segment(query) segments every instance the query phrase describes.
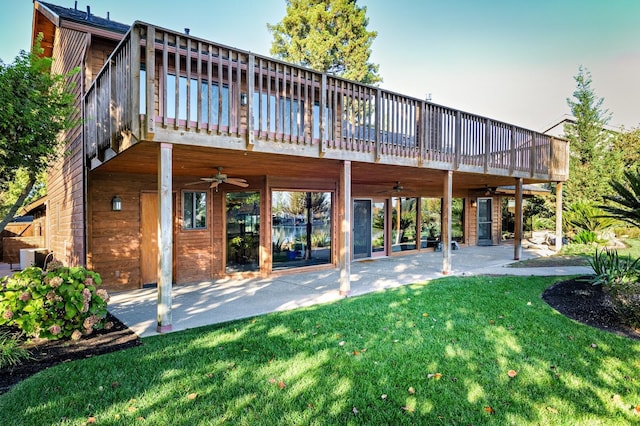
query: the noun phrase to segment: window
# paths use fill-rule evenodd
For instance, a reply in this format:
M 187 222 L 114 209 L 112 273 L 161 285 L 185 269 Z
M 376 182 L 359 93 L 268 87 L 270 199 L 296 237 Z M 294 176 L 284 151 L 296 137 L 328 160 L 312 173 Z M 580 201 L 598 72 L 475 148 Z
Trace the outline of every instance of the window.
M 260 269 L 260 257 L 259 253 L 260 241 L 260 192 L 228 192 L 226 196 L 226 218 L 227 252 L 226 271 L 230 273 L 239 272 L 256 271 Z
M 206 219 L 207 201 L 206 192 L 183 192 L 183 229 L 202 229 L 206 228 Z
M 139 113 L 144 115 L 145 113 L 146 115 L 146 69 L 142 68 L 141 67 L 140 74 L 140 108 Z
M 267 93 L 255 93 L 253 98 L 254 116 L 253 122 L 255 130 L 267 131 L 273 133 L 277 131 L 285 135 L 290 135 L 296 137 L 304 135 L 304 129 L 305 123 L 304 118 L 305 106 L 303 100 L 284 98 L 279 98 L 279 117 L 276 121 L 276 99 L 275 95 L 267 95 Z
M 229 126 L 230 106 L 230 92 L 228 86 L 223 85 L 221 93 L 218 83 L 213 83 L 210 89 L 208 81 L 201 80 L 201 117 L 198 117 L 198 79 L 190 79 L 189 84 L 189 120 L 193 122 L 198 121 L 204 123 L 208 123 L 210 114 L 212 121 L 211 125 Z M 168 73 L 166 82 L 167 104 L 165 107 L 165 113 L 168 118 L 176 118 L 182 120 L 187 120 L 187 78 L 183 76 L 179 77 L 178 85 L 179 101 L 179 107 L 178 116 L 176 117 L 175 101 L 176 91 L 176 76 Z M 209 115 L 209 92 L 211 89 L 211 98 L 212 110 Z
M 392 252 L 401 251 L 416 249 L 416 227 L 417 205 L 417 198 L 396 197 L 392 197 L 391 201 L 392 203 Z
M 278 191 L 272 191 L 272 254 L 273 270 L 284 269 L 331 263 L 332 209 L 332 192 Z

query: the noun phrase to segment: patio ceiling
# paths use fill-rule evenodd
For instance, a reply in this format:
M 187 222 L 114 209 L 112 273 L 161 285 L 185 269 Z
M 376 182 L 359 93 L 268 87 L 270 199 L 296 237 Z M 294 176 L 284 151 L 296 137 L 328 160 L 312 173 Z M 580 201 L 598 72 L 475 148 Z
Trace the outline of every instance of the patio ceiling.
M 215 173 L 217 166 L 223 166 L 223 172 L 229 176 L 246 178 L 264 176 L 273 176 L 293 178 L 326 178 L 339 179 L 341 161 L 337 160 L 287 156 L 283 155 L 183 145 L 175 144 L 173 148 L 173 175 L 177 177 L 194 177 L 209 176 Z M 445 171 L 433 169 L 359 162 L 352 162 L 352 182 L 354 189 L 354 195 L 365 194 L 392 195 L 394 185 L 398 182 L 403 186 L 402 195 L 437 195 L 441 193 Z M 96 171 L 114 173 L 157 174 L 157 163 L 159 143 L 141 142 L 126 150 L 97 168 Z M 454 192 L 464 192 L 514 184 L 514 177 L 454 172 L 453 178 Z M 523 183 L 537 183 L 526 179 Z

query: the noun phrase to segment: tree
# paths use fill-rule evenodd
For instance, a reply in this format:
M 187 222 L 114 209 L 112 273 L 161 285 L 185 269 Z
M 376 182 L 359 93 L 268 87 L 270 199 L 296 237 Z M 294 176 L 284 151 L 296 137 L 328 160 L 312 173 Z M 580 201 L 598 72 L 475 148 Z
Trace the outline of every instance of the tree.
M 266 24 L 273 37 L 271 54 L 286 61 L 348 79 L 367 84 L 373 84 L 383 81 L 378 74 L 379 66 L 370 62 L 371 45 L 378 33 L 367 30 L 366 7 L 358 7 L 355 0 L 287 0 L 287 15 L 276 25 Z
M 570 178 L 565 187 L 566 200 L 569 204 L 578 201 L 591 200 L 602 197 L 607 191 L 607 174 L 616 169 L 613 165 L 615 157 L 612 153 L 610 141 L 612 134 L 604 129 L 610 118 L 608 111 L 602 109 L 603 98 L 598 98 L 591 87 L 592 79 L 589 71 L 581 66 L 578 73 L 574 78 L 577 84 L 576 89 L 573 93 L 573 99 L 567 97 L 567 102 L 576 121 L 565 126 L 565 134 L 569 141 L 571 152 L 569 165 L 570 171 Z
M 29 183 L 29 178 L 28 171 L 22 167 L 16 172 L 14 179 L 7 185 L 7 189 L 3 191 L 0 191 L 0 218 L 3 218 L 8 215 L 9 211 L 20 197 Z M 40 173 L 23 203 L 18 205 L 26 205 L 45 195 L 45 173 Z
M 605 195 L 604 199 L 613 203 L 599 207 L 607 213 L 606 217 L 618 219 L 626 222 L 636 227 L 640 228 L 640 169 L 624 172 L 624 179 L 620 180 L 613 180 L 609 183 L 616 195 Z
M 26 178 L 19 196 L 6 212 L 0 224 L 0 230 L 4 228 L 27 198 L 33 187 L 38 175 L 46 169 L 60 154 L 60 147 L 62 142 L 59 138 L 60 133 L 77 125 L 77 121 L 72 118 L 75 107 L 75 98 L 72 92 L 73 86 L 69 78 L 79 70 L 64 74 L 51 74 L 52 59 L 41 56 L 43 51 L 40 47 L 41 35 L 31 52 L 20 51 L 13 64 L 7 65 L 0 60 L 0 193 L 6 193 L 16 181 L 19 173 L 26 173 Z
M 640 151 L 638 148 L 640 145 L 640 128 L 633 129 L 628 131 L 622 127 L 620 133 L 616 135 L 613 141 L 614 151 L 621 157 L 621 168 L 624 170 L 633 170 L 640 167 Z

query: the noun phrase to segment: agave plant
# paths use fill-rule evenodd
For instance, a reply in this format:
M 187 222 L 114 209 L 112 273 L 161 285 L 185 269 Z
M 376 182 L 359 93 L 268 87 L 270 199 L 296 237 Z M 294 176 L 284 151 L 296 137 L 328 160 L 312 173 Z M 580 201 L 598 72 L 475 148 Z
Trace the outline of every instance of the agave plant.
M 633 171 L 624 171 L 624 180 L 612 180 L 610 184 L 616 195 L 605 195 L 604 199 L 614 203 L 608 205 L 600 206 L 601 209 L 607 213 L 606 217 L 618 219 L 626 222 L 636 227 L 640 228 L 640 169 Z

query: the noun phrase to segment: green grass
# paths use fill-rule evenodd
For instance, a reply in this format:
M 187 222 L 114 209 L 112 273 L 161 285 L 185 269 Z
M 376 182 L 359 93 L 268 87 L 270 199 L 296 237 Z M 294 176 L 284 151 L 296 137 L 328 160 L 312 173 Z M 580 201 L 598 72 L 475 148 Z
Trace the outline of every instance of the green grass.
M 575 256 L 593 256 L 597 246 L 600 250 L 603 247 L 590 244 L 569 244 L 562 247 L 560 254 L 568 257 Z M 629 255 L 634 258 L 640 258 L 640 239 L 632 238 L 622 240 L 628 247 L 617 250 L 619 254 L 625 256 Z
M 81 424 L 95 420 L 96 424 L 206 425 L 224 423 L 237 425 L 434 424 L 600 425 L 640 423 L 640 341 L 631 340 L 576 323 L 552 310 L 540 297 L 543 290 L 559 279 L 546 277 L 453 277 L 347 299 L 339 302 L 144 339 L 141 347 L 53 367 L 30 378 L 0 397 L 2 424 Z M 510 378 L 510 369 L 518 374 Z
M 517 268 L 526 267 L 552 267 L 575 266 L 589 266 L 589 260 L 595 253 L 596 246 L 589 244 L 570 244 L 563 246 L 559 254 L 554 255 L 523 260 L 509 264 L 509 267 Z M 634 258 L 640 257 L 640 239 L 625 239 L 624 242 L 629 247 L 617 250 L 619 254 L 625 256 L 629 255 Z
M 625 242 L 629 247 L 625 249 L 619 251 L 619 254 L 624 255 L 629 255 L 634 258 L 640 258 L 640 239 L 629 239 L 625 240 Z

